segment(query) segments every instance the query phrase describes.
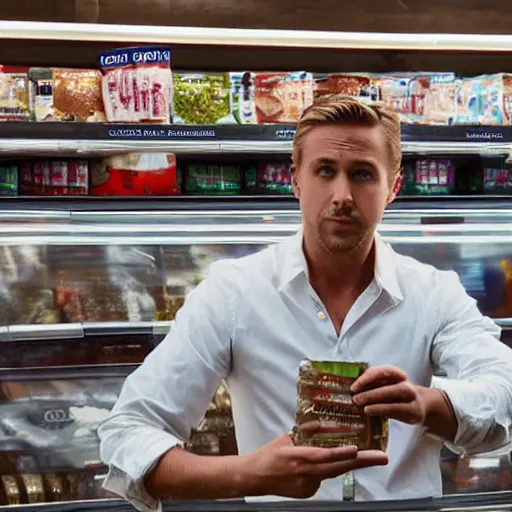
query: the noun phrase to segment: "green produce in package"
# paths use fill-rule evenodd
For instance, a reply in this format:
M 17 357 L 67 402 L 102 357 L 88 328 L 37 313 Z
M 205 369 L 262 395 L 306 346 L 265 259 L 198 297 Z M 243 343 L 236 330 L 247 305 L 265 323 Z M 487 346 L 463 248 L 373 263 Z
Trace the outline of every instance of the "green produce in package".
M 182 123 L 192 125 L 208 125 L 215 124 L 230 113 L 230 88 L 229 73 L 215 75 L 199 74 L 174 74 L 174 122 L 178 124 Z

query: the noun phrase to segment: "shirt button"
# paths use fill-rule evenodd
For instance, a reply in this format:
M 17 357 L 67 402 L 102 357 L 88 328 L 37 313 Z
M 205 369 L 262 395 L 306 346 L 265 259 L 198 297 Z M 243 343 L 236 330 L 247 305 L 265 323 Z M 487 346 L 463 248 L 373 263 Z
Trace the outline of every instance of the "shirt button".
M 327 315 L 322 311 L 318 311 L 317 316 L 319 320 L 324 321 L 327 319 Z

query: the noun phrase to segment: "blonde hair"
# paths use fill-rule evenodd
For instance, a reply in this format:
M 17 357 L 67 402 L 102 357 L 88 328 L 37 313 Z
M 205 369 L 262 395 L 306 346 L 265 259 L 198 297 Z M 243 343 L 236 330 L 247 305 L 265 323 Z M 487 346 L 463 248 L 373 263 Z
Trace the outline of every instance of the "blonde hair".
M 402 151 L 401 144 L 400 122 L 398 116 L 390 109 L 382 104 L 374 103 L 368 104 L 349 96 L 325 96 L 303 111 L 297 126 L 294 138 L 292 160 L 293 169 L 297 169 L 300 164 L 302 143 L 305 136 L 315 127 L 333 124 L 357 124 L 369 126 L 382 126 L 389 148 L 390 180 L 394 179 L 400 172 Z

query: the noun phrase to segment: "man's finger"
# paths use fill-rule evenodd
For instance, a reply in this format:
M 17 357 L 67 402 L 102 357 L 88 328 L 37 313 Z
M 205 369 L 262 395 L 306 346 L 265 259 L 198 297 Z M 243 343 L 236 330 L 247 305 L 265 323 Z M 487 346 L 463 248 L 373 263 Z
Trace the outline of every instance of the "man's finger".
M 416 392 L 413 386 L 406 381 L 400 383 L 381 387 L 371 390 L 355 394 L 353 397 L 355 403 L 362 406 L 374 404 L 405 403 L 408 403 L 416 399 Z
M 351 387 L 351 392 L 357 393 L 382 386 L 396 383 L 407 380 L 408 376 L 403 370 L 389 365 L 382 366 L 378 366 L 370 368 L 363 373 L 355 382 Z
M 383 404 L 369 405 L 364 408 L 364 412 L 369 416 L 376 417 L 384 417 L 396 420 L 404 423 L 413 425 L 416 424 L 421 423 L 422 419 L 421 412 L 418 407 L 410 403 L 408 404 Z
M 289 453 L 287 452 L 291 457 L 314 464 L 329 463 L 352 460 L 358 456 L 358 450 L 356 446 L 348 446 L 336 448 L 328 448 L 306 447 L 299 446 L 291 448 Z
M 388 458 L 386 454 L 380 451 L 369 450 L 359 451 L 357 458 L 349 461 L 336 462 L 325 464 L 318 464 L 312 469 L 317 476 L 323 479 L 334 478 L 338 476 L 357 469 L 379 466 L 383 466 L 388 464 Z

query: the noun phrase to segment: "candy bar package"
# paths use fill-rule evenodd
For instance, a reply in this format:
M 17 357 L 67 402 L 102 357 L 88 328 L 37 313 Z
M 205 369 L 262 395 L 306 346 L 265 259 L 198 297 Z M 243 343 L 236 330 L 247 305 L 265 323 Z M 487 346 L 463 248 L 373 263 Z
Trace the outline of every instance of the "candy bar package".
M 98 196 L 167 196 L 179 194 L 180 190 L 178 182 L 175 154 L 170 153 L 127 153 L 129 154 L 112 156 L 96 162 L 91 165 L 91 194 Z
M 254 73 L 254 96 L 257 124 L 276 123 L 297 123 L 304 109 L 311 105 L 314 99 L 312 74 L 305 72 L 298 72 L 294 73 Z
M 0 121 L 27 121 L 30 117 L 29 97 L 28 74 L 28 69 L 21 67 L 4 66 L 0 65 Z
M 167 47 L 143 47 L 137 48 L 120 49 L 103 52 L 100 57 L 100 65 L 103 71 L 102 84 L 102 92 L 107 121 L 121 123 L 149 123 L 164 124 L 170 122 L 170 113 L 173 97 L 173 82 L 171 68 L 171 50 Z
M 230 93 L 229 74 L 174 74 L 174 111 L 173 120 L 174 124 L 205 125 L 215 124 L 228 115 L 230 111 Z
M 355 445 L 361 450 L 373 449 L 386 451 L 388 439 L 388 421 L 384 418 L 372 418 L 365 415 L 363 407 L 355 405 L 349 388 L 368 367 L 367 363 L 305 360 L 300 364 L 297 386 L 298 396 L 297 402 L 296 423 L 293 430 L 292 440 L 295 445 L 326 447 L 333 447 Z
M 104 122 L 105 118 L 101 88 L 101 74 L 98 70 L 55 68 L 31 68 L 29 72 L 30 84 L 30 101 L 32 117 L 35 121 L 66 121 L 89 122 Z

